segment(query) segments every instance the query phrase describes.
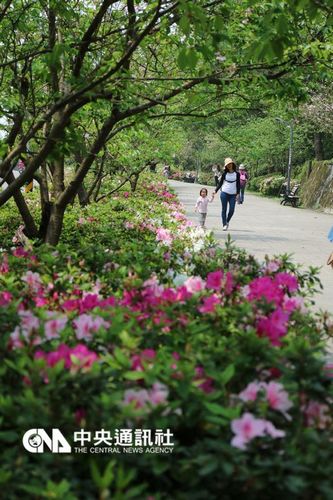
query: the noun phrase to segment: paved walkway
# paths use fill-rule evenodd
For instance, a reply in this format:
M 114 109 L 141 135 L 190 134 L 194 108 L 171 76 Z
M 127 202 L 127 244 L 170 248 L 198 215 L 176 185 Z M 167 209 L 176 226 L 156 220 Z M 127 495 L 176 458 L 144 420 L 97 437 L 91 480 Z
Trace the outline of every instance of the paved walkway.
M 333 223 L 333 216 L 311 210 L 280 206 L 278 200 L 257 196 L 253 194 L 245 193 L 245 204 L 236 206 L 236 210 L 228 231 L 223 233 L 220 214 L 221 210 L 219 195 L 215 195 L 215 200 L 208 206 L 207 227 L 213 230 L 217 239 L 223 241 L 229 233 L 238 246 L 245 249 L 259 259 L 263 259 L 266 254 L 271 256 L 284 253 L 293 254 L 294 261 L 307 267 L 312 266 L 322 266 L 320 273 L 320 278 L 324 287 L 323 293 L 316 296 L 316 307 L 333 313 L 333 270 L 326 265 L 327 257 L 333 250 L 333 245 L 327 239 L 328 232 Z M 197 221 L 194 206 L 200 190 L 204 186 L 174 181 L 170 181 L 170 185 L 176 190 L 180 200 L 184 205 L 189 219 Z M 214 188 L 206 185 L 210 194 Z

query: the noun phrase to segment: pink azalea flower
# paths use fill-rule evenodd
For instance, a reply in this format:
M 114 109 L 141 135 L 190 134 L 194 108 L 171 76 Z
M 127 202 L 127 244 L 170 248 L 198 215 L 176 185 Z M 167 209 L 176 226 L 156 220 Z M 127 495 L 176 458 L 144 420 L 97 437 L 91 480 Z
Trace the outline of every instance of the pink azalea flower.
M 169 246 L 170 246 L 173 240 L 173 238 L 170 230 L 162 228 L 158 228 L 156 232 L 156 241 L 161 242 Z
M 156 276 L 152 276 L 151 278 L 147 280 L 143 283 L 143 287 L 150 290 L 153 294 L 156 297 L 160 297 L 162 294 L 164 289 L 163 285 L 160 285 L 157 277 Z
M 287 324 L 289 317 L 290 313 L 279 308 L 274 311 L 268 316 L 260 319 L 257 324 L 257 331 L 259 336 L 265 336 L 269 338 L 272 345 L 276 346 L 280 346 L 281 344 L 280 338 L 286 335 L 288 326 Z
M 124 393 L 123 404 L 125 405 L 129 405 L 133 403 L 134 401 L 134 408 L 139 409 L 143 408 L 147 403 L 149 399 L 149 398 L 147 390 L 143 389 L 138 390 L 136 389 L 127 389 Z
M 89 350 L 86 345 L 82 344 L 78 344 L 74 347 L 70 351 L 71 371 L 76 371 L 81 370 L 87 371 L 98 359 L 98 355 L 94 352 Z
M 0 274 L 5 274 L 9 272 L 8 255 L 5 253 L 3 256 L 2 262 L 0 264 Z
M 212 272 L 207 275 L 206 283 L 206 287 L 210 289 L 212 289 L 218 291 L 221 289 L 223 275 L 223 271 L 222 270 L 219 270 Z
M 23 310 L 18 312 L 21 319 L 21 328 L 25 334 L 26 336 L 32 332 L 33 330 L 37 330 L 39 327 L 39 320 L 31 311 L 27 310 Z
M 231 424 L 232 430 L 235 435 L 231 441 L 231 445 L 244 450 L 249 442 L 256 437 L 263 436 L 265 432 L 266 426 L 265 421 L 261 419 L 257 419 L 250 413 L 245 413 L 242 417 L 238 419 L 234 419 Z
M 65 327 L 67 323 L 67 318 L 65 317 L 57 317 L 59 318 L 54 318 L 47 321 L 44 326 L 45 336 L 48 340 L 50 340 L 54 338 L 58 338 L 61 332 Z
M 265 432 L 271 437 L 275 439 L 276 438 L 280 438 L 285 437 L 285 431 L 277 429 L 271 422 L 266 420 L 265 423 Z
M 273 273 L 277 271 L 278 271 L 279 267 L 280 267 L 280 263 L 277 261 L 269 261 L 266 265 L 266 271 L 269 273 Z
M 205 287 L 205 281 L 199 276 L 192 276 L 194 277 L 189 277 L 184 283 L 184 285 L 188 292 L 192 293 L 192 294 L 203 291 Z
M 316 401 L 312 400 L 306 405 L 302 407 L 303 412 L 305 417 L 305 422 L 306 426 L 312 426 L 316 427 L 320 429 L 324 429 L 330 425 L 332 421 L 330 414 L 330 409 L 327 404 L 322 404 Z
M 76 334 L 76 337 L 81 340 L 82 339 L 91 340 L 92 336 L 92 333 L 96 333 L 102 327 L 106 329 L 110 326 L 109 323 L 102 318 L 98 316 L 95 317 L 91 315 L 87 314 L 82 314 L 76 318 L 73 322 L 74 329 Z
M 22 281 L 26 282 L 29 287 L 33 292 L 38 293 L 41 288 L 42 284 L 41 279 L 39 273 L 30 271 L 27 271 L 25 275 L 22 276 Z
M 124 225 L 126 229 L 134 229 L 135 227 L 135 226 L 132 222 L 126 221 Z
M 220 299 L 217 297 L 218 296 L 214 294 L 212 295 L 203 299 L 203 303 L 202 305 L 198 307 L 198 311 L 202 313 L 202 314 L 215 312 L 216 306 L 220 303 Z
M 270 407 L 275 410 L 279 411 L 286 416 L 287 416 L 286 412 L 293 406 L 292 402 L 289 400 L 288 393 L 284 389 L 283 385 L 279 383 L 272 381 L 267 384 L 262 384 L 266 392 L 266 397 Z
M 333 363 L 328 362 L 328 363 L 325 364 L 324 369 L 324 374 L 329 378 L 333 378 Z
M 165 403 L 167 400 L 169 392 L 167 387 L 163 384 L 158 382 L 153 384 L 152 388 L 148 393 L 148 402 L 152 405 L 154 406 Z
M 242 401 L 246 402 L 251 401 L 255 401 L 257 397 L 258 393 L 262 388 L 262 384 L 258 382 L 255 381 L 248 384 L 248 385 L 238 396 Z
M 296 276 L 286 272 L 281 272 L 277 274 L 276 274 L 274 278 L 275 282 L 280 286 L 286 288 L 290 293 L 295 292 L 298 290 L 298 281 Z

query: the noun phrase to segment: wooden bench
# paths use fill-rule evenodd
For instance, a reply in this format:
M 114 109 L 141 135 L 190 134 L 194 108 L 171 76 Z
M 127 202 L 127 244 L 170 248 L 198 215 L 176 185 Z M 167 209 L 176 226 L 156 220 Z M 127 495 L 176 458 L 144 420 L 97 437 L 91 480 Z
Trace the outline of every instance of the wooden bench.
M 283 205 L 291 204 L 291 206 L 296 207 L 299 200 L 299 196 L 297 195 L 298 189 L 299 191 L 300 185 L 298 184 L 294 185 L 289 192 L 288 194 L 287 189 L 287 185 L 283 183 L 280 195 L 282 198 L 280 204 Z

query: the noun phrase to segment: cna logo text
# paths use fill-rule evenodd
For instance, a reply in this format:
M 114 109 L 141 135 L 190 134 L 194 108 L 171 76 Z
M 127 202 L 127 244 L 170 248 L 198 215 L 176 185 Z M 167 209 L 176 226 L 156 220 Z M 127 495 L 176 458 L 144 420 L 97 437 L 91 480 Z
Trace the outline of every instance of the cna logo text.
M 90 431 L 83 429 L 74 432 L 71 440 L 74 446 L 71 446 L 60 430 L 56 428 L 47 431 L 41 428 L 34 428 L 26 431 L 23 436 L 22 441 L 24 448 L 31 453 L 42 453 L 46 452 L 59 453 L 77 453 L 81 454 L 92 453 L 96 454 L 99 453 L 115 454 L 124 453 L 146 453 L 165 454 L 172 453 L 174 445 L 173 440 L 173 433 L 168 429 L 152 429 L 146 428 L 138 429 L 126 428 L 110 430 L 102 429 L 94 431 Z
M 25 432 L 22 440 L 24 448 L 28 451 L 32 453 L 44 453 L 46 447 L 53 453 L 71 453 L 71 447 L 70 445 L 59 429 L 52 429 L 51 436 L 43 429 L 35 428 L 37 429 L 31 429 Z

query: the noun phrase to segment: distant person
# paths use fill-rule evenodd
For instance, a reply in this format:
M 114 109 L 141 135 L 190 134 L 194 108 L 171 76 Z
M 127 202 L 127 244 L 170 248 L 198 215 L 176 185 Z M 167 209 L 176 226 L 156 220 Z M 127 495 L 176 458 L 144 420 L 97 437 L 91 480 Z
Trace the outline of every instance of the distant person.
M 329 257 L 327 261 L 327 265 L 330 265 L 333 269 L 333 252 L 332 252 Z M 333 225 L 329 232 L 328 237 L 329 241 L 332 242 L 333 242 Z
M 240 164 L 239 168 L 240 180 L 240 189 L 239 204 L 243 204 L 244 200 L 244 194 L 247 182 L 248 182 L 249 177 L 248 173 L 244 164 Z
M 205 224 L 207 215 L 208 207 L 208 203 L 212 202 L 214 198 L 214 192 L 211 197 L 212 198 L 208 198 L 208 192 L 206 188 L 202 188 L 200 191 L 195 207 L 195 210 L 198 214 L 198 220 L 200 227 L 204 228 L 205 230 Z
M 170 167 L 167 165 L 165 165 L 163 169 L 163 175 L 167 178 L 169 178 L 171 174 Z
M 223 172 L 219 183 L 216 188 L 215 193 L 216 193 L 221 189 L 220 197 L 222 206 L 222 211 L 221 215 L 222 217 L 223 231 L 227 230 L 229 226 L 229 223 L 234 213 L 236 201 L 239 199 L 240 189 L 240 173 L 236 171 L 236 165 L 231 158 L 226 158 L 224 164 L 224 172 Z
M 149 161 L 148 164 L 150 172 L 155 173 L 156 173 L 156 169 L 157 163 L 156 161 Z
M 215 185 L 216 187 L 219 183 L 222 175 L 221 168 L 219 164 L 215 164 L 217 165 L 213 165 L 212 170 L 214 174 L 214 177 Z

